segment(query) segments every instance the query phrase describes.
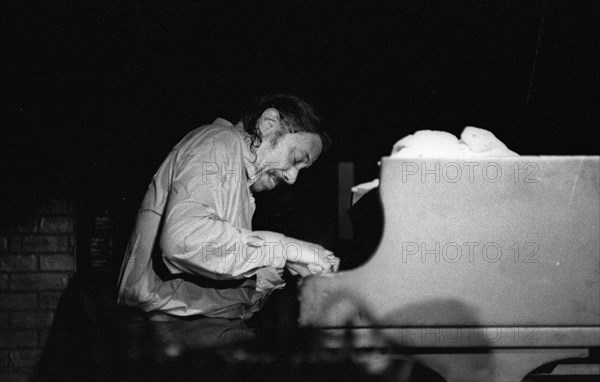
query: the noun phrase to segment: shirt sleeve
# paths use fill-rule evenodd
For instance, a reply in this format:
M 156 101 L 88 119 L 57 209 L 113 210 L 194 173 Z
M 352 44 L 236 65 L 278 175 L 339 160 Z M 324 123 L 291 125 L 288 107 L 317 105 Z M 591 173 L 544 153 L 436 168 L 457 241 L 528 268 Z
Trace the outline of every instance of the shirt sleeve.
M 240 192 L 242 173 L 244 163 L 241 155 L 236 155 L 236 146 L 233 139 L 208 139 L 191 152 L 183 156 L 174 170 L 161 232 L 160 245 L 165 263 L 172 274 L 185 273 L 196 274 L 215 279 L 227 279 L 249 277 L 253 275 L 261 268 L 267 266 L 283 267 L 286 259 L 272 247 L 277 243 L 268 243 L 248 230 L 234 227 L 225 217 L 233 206 L 230 198 Z M 230 169 L 227 173 L 214 170 L 220 168 Z M 237 173 L 230 170 L 238 168 Z

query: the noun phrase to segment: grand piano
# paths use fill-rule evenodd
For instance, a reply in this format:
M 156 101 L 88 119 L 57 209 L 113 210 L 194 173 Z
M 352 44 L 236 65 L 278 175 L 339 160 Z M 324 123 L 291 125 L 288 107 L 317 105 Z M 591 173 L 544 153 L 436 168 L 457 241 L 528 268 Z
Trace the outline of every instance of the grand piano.
M 523 156 L 515 158 L 491 158 L 467 160 L 381 158 L 379 191 L 383 218 L 383 233 L 368 261 L 355 269 L 305 278 L 299 288 L 300 326 L 318 331 L 322 347 L 340 350 L 350 345 L 354 352 L 371 349 L 382 358 L 406 357 L 433 370 L 449 381 L 519 381 L 535 370 L 544 370 L 543 365 L 554 365 L 547 374 L 600 374 L 596 358 L 600 344 L 600 207 L 599 184 L 600 156 Z

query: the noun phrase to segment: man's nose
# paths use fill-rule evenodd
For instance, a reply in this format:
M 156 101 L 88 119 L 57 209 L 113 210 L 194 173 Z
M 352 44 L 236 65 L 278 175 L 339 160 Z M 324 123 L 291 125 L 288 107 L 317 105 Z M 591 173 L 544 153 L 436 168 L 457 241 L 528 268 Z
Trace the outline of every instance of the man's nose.
M 294 184 L 298 176 L 299 171 L 294 165 L 283 172 L 283 177 L 285 182 L 290 185 Z

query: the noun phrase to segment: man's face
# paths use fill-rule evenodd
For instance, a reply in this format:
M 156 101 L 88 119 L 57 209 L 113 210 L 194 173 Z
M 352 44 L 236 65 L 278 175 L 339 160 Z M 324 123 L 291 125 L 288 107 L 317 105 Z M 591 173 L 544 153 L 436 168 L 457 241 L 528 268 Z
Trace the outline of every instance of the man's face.
M 311 133 L 287 133 L 280 137 L 274 132 L 263 135 L 263 141 L 256 151 L 257 157 L 250 179 L 252 183 L 251 188 L 252 192 L 258 192 L 275 188 L 282 181 L 292 185 L 295 182 L 301 169 L 307 168 L 317 160 L 322 150 L 322 143 L 320 138 L 317 134 Z

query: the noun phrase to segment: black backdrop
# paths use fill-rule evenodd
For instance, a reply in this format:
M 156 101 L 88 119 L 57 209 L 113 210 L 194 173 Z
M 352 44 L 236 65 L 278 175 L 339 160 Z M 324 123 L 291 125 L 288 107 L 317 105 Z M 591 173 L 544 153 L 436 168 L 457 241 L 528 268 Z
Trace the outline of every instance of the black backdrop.
M 268 92 L 299 93 L 315 103 L 325 116 L 335 143 L 319 164 L 301 177 L 298 186 L 260 199 L 263 215 L 256 215 L 259 225 L 272 227 L 323 243 L 336 230 L 336 162 L 355 161 L 357 181 L 368 181 L 377 175 L 377 159 L 389 153 L 394 141 L 419 129 L 439 129 L 457 134 L 468 124 L 492 130 L 502 141 L 520 154 L 599 154 L 596 142 L 598 114 L 598 6 L 596 1 L 400 1 L 171 2 L 126 1 L 122 2 L 29 2 L 5 0 L 1 4 L 1 50 L 2 112 L 1 161 L 4 210 L 53 191 L 74 196 L 89 211 L 110 207 L 127 222 L 139 202 L 152 175 L 169 149 L 188 131 L 219 116 L 234 119 L 244 100 Z

